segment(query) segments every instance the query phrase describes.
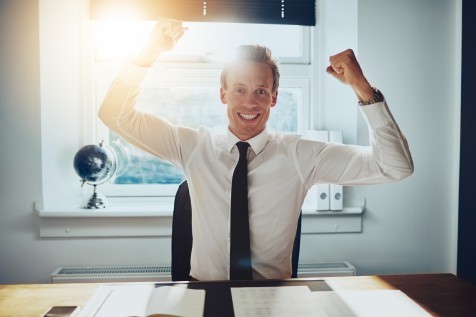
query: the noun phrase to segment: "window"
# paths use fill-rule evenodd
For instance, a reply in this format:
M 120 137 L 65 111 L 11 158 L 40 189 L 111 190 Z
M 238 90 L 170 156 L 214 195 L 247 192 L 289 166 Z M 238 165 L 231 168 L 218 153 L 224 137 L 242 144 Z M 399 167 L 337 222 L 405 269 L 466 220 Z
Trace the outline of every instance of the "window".
M 257 24 L 208 23 L 188 22 L 183 24 L 190 29 L 172 51 L 162 55 L 157 63 L 151 70 L 142 87 L 141 94 L 137 105 L 141 110 L 156 114 L 174 123 L 196 128 L 205 125 L 223 133 L 227 127 L 226 108 L 219 99 L 219 78 L 223 59 L 241 44 L 257 43 L 268 46 L 279 60 L 281 73 L 278 103 L 272 111 L 268 125 L 269 130 L 293 133 L 300 133 L 309 127 L 310 73 L 310 28 L 301 26 Z M 104 139 L 112 146 L 118 157 L 118 168 L 112 181 L 103 187 L 103 191 L 110 196 L 174 196 L 178 185 L 184 180 L 183 172 L 174 166 L 134 147 L 97 121 L 97 139 Z M 93 116 L 85 120 L 94 121 L 96 112 L 112 80 L 123 63 L 140 50 L 145 43 L 155 22 L 126 22 L 94 21 L 92 32 L 94 40 L 94 55 L 92 67 L 95 85 L 93 90 L 96 109 L 90 112 Z
M 97 109 L 107 89 L 123 62 L 131 53 L 118 54 L 118 49 L 111 49 L 108 54 L 95 52 L 95 42 L 100 36 L 89 16 L 89 0 L 72 0 L 68 1 L 40 0 L 39 8 L 42 176 L 42 198 L 36 208 L 41 218 L 40 227 L 40 237 L 153 236 L 170 236 L 170 223 L 161 217 L 171 217 L 174 191 L 173 184 L 163 185 L 113 185 L 106 189 L 106 184 L 99 185 L 98 191 L 109 196 L 110 192 L 119 197 L 111 197 L 114 206 L 106 210 L 94 212 L 80 208 L 82 202 L 90 198 L 92 193 L 92 186 L 83 186 L 73 168 L 73 158 L 78 149 L 87 144 L 98 143 L 103 138 L 109 140 L 109 133 L 97 120 Z M 254 40 L 259 42 L 279 38 L 282 42 L 299 40 L 288 47 L 299 48 L 298 54 L 278 53 L 282 75 L 279 101 L 283 102 L 282 96 L 285 89 L 292 93 L 296 101 L 296 118 L 293 125 L 298 132 L 309 128 L 342 130 L 346 143 L 356 143 L 360 137 L 366 138 L 366 129 L 360 129 L 360 123 L 353 93 L 324 72 L 329 56 L 350 47 L 357 48 L 357 2 L 334 0 L 330 1 L 319 1 L 319 27 L 293 27 L 295 34 L 284 39 L 282 31 Z M 191 88 L 199 83 L 209 87 L 212 93 L 218 89 L 219 58 L 209 48 L 186 56 L 163 56 L 168 59 L 153 69 L 144 88 L 144 96 L 149 86 L 162 89 L 166 89 L 154 72 L 160 73 L 159 66 L 180 80 L 166 87 L 180 87 L 181 83 Z M 139 48 L 149 33 L 141 32 L 129 34 L 129 40 L 136 40 Z M 308 223 L 308 228 L 323 228 L 323 218 L 308 217 L 307 222 L 317 220 L 315 224 Z M 109 37 L 126 41 L 112 31 Z M 195 85 L 182 81 L 189 77 L 195 80 Z M 279 52 L 271 40 L 269 45 L 275 53 Z M 126 195 L 153 196 L 135 199 Z M 258 33 L 252 24 L 248 33 Z M 202 24 L 196 24 L 189 32 L 199 28 Z M 342 7 L 346 7 L 344 20 L 342 18 Z M 279 103 L 272 111 L 282 108 Z M 327 226 L 332 227 L 334 222 L 333 218 Z M 205 79 L 200 82 L 195 76 Z M 245 27 L 244 23 L 235 26 Z M 120 45 L 129 48 L 133 45 Z

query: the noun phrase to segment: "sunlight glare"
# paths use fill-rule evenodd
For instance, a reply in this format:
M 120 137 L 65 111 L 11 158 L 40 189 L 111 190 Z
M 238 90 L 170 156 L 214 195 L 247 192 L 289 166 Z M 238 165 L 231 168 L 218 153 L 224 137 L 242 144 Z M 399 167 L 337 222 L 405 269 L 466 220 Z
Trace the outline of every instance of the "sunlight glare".
M 112 61 L 125 60 L 139 53 L 142 48 L 147 42 L 150 33 L 154 25 L 154 22 L 133 21 L 123 20 L 104 20 L 104 21 L 95 21 L 95 43 L 96 51 L 95 53 L 97 61 Z
M 232 53 L 237 46 L 244 44 L 260 44 L 270 47 L 274 52 L 281 56 L 298 57 L 302 51 L 302 46 L 299 26 L 279 25 L 270 25 L 231 23 L 184 22 L 183 26 L 189 28 L 172 51 L 162 54 L 166 58 L 178 58 L 182 60 L 186 57 L 200 61 L 221 61 Z M 96 46 L 96 61 L 112 61 L 125 60 L 140 52 L 141 48 L 145 45 L 156 21 L 97 21 L 95 26 Z

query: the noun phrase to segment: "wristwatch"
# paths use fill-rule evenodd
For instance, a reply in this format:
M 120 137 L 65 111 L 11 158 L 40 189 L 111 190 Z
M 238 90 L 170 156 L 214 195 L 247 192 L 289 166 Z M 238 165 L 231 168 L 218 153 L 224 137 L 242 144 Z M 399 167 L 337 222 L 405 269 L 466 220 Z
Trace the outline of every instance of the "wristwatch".
M 373 87 L 372 88 L 374 91 L 372 98 L 366 101 L 360 101 L 358 102 L 360 106 L 363 106 L 372 104 L 385 101 L 384 100 L 384 97 L 382 93 L 377 88 Z

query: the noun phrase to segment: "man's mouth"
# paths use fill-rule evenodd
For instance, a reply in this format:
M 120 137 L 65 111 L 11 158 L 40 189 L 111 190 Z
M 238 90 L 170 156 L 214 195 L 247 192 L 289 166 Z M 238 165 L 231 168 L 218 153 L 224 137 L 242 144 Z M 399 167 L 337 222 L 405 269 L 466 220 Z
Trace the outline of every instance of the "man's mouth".
M 240 117 L 244 119 L 244 120 L 251 121 L 258 117 L 258 114 L 252 114 L 254 115 L 248 114 L 246 114 L 238 113 Z

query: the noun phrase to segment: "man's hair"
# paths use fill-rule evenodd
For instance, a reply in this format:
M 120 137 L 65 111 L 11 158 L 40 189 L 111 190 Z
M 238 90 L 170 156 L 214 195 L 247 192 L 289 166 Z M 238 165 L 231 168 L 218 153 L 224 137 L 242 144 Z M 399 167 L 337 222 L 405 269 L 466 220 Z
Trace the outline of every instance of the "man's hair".
M 227 76 L 229 71 L 232 66 L 238 62 L 245 61 L 250 61 L 259 62 L 267 64 L 270 68 L 272 72 L 273 78 L 273 83 L 272 92 L 274 92 L 278 89 L 279 85 L 280 74 L 276 59 L 274 58 L 270 49 L 264 46 L 259 45 L 242 45 L 237 48 L 235 54 L 230 61 L 225 64 L 222 70 L 220 80 L 222 87 L 226 89 L 227 80 Z

